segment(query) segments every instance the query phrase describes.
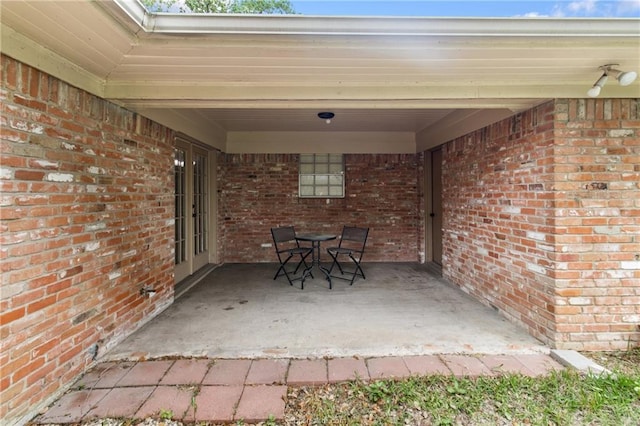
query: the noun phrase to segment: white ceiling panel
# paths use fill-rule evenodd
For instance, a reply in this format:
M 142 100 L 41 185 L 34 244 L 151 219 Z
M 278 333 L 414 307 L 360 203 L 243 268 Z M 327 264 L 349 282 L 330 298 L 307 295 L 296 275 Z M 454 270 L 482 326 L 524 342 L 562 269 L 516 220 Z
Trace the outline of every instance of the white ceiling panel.
M 208 15 L 149 15 L 136 0 L 53 0 L 49 1 L 5 0 L 0 3 L 3 36 L 2 51 L 65 80 L 200 138 L 232 132 L 342 131 L 419 132 L 460 111 L 477 109 L 520 111 L 554 97 L 586 97 L 586 91 L 600 75 L 599 65 L 618 62 L 621 69 L 640 71 L 640 19 L 588 19 L 386 18 Z M 640 79 L 623 88 L 610 81 L 600 96 L 629 98 L 640 97 Z M 331 110 L 337 114 L 330 126 L 316 117 L 319 110 Z M 224 149 L 223 142 L 204 140 Z

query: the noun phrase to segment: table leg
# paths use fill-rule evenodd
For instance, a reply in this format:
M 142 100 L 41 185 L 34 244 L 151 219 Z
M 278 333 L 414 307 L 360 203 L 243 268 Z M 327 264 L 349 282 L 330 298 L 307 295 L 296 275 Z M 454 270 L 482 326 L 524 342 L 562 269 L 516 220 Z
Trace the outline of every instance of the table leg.
M 328 270 L 321 265 L 320 260 L 320 241 L 318 241 L 318 250 L 317 263 L 318 269 L 319 269 L 325 274 L 326 278 L 329 283 L 330 287 L 331 290 L 332 288 L 332 282 L 331 277 Z
M 304 270 L 301 279 L 301 289 L 304 289 L 304 282 L 308 275 L 310 275 L 313 268 L 316 262 L 316 254 L 315 247 L 316 245 L 314 241 L 312 241 L 312 258 L 311 265 Z
M 319 270 L 325 274 L 326 278 L 329 283 L 331 290 L 332 288 L 332 283 L 331 276 L 326 268 L 322 267 L 320 263 L 320 241 L 312 241 L 312 263 L 310 267 L 305 269 L 302 276 L 301 283 L 302 288 L 304 288 L 304 282 L 307 277 L 311 272 L 314 266 L 317 266 Z

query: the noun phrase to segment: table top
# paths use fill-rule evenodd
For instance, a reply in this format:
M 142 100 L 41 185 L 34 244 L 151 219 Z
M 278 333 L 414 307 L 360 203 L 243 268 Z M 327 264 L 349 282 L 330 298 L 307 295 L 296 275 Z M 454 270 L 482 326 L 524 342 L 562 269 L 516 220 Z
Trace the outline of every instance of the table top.
M 336 235 L 326 234 L 322 234 L 309 233 L 305 234 L 302 234 L 296 235 L 296 239 L 304 241 L 324 241 L 333 240 L 337 238 L 337 236 Z

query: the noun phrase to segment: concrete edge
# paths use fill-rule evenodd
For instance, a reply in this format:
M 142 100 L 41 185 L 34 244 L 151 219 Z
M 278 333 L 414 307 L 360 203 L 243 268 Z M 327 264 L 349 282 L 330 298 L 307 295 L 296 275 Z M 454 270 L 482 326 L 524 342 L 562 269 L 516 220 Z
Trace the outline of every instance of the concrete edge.
M 612 372 L 596 363 L 592 360 L 573 350 L 564 350 L 552 349 L 550 352 L 550 356 L 555 360 L 564 366 L 577 370 L 582 373 L 598 375 L 605 374 L 613 374 Z
M 208 264 L 197 271 L 191 276 L 180 282 L 175 285 L 174 300 L 175 301 L 188 292 L 192 288 L 205 278 L 207 277 L 209 273 L 223 265 L 224 264 Z

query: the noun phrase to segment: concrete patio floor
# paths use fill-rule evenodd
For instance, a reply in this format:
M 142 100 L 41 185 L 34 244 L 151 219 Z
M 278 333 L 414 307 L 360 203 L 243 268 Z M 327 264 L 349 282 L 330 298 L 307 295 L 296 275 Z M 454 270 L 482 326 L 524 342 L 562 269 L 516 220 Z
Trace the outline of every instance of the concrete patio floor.
M 352 287 L 346 282 L 335 279 L 333 291 L 320 276 L 306 282 L 302 291 L 297 282 L 293 288 L 285 279 L 272 280 L 277 267 L 273 264 L 234 264 L 221 266 L 208 274 L 161 314 L 116 346 L 50 407 L 32 420 L 33 424 L 79 424 L 103 418 L 140 419 L 170 413 L 173 419 L 191 423 L 265 422 L 268 418 L 280 421 L 284 418 L 288 387 L 334 383 L 357 379 L 366 381 L 387 378 L 402 378 L 416 375 L 493 376 L 511 372 L 537 377 L 563 368 L 546 347 L 493 310 L 480 304 L 430 271 L 426 265 L 386 263 L 364 265 L 367 280 L 357 280 Z
M 303 291 L 297 281 L 292 288 L 283 276 L 273 281 L 277 264 L 227 264 L 213 270 L 157 317 L 113 348 L 102 358 L 106 360 L 133 360 L 175 356 L 222 358 L 294 358 L 403 356 L 433 354 L 514 354 L 549 353 L 549 349 L 531 336 L 522 328 L 510 323 L 497 312 L 481 304 L 429 270 L 428 266 L 415 263 L 373 263 L 363 264 L 367 280 L 357 279 L 353 286 L 342 280 L 334 280 L 333 290 L 329 290 L 327 281 L 316 270 L 315 279 L 307 279 Z

